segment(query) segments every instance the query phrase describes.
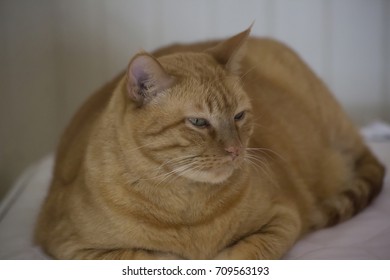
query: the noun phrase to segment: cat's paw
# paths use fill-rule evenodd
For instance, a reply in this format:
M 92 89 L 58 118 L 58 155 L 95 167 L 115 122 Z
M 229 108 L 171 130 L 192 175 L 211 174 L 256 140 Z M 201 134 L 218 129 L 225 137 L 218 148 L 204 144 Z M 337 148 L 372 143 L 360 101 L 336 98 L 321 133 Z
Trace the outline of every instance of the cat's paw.
M 158 252 L 157 254 L 156 252 L 156 259 L 159 260 L 182 260 L 185 259 L 180 256 L 175 254 L 162 252 Z
M 230 248 L 226 248 L 219 252 L 214 258 L 214 260 L 232 260 L 236 258 L 233 258 L 233 252 L 232 248 L 228 247 Z
M 236 245 L 229 247 L 226 248 L 219 252 L 214 258 L 214 260 L 245 260 L 258 259 L 258 257 L 254 254 L 253 250 L 247 250 L 247 248 L 240 246 L 236 244 Z

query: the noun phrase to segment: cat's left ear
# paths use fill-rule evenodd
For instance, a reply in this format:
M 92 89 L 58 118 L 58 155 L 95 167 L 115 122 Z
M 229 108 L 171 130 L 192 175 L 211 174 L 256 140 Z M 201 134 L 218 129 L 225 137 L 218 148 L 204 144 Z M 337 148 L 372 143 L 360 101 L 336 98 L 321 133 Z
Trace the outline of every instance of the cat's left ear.
M 236 74 L 239 74 L 240 66 L 242 58 L 245 54 L 246 48 L 245 46 L 251 30 L 253 23 L 249 28 L 242 32 L 226 40 L 221 42 L 214 47 L 210 49 L 206 50 L 206 52 L 212 55 L 218 62 L 226 67 L 230 71 Z
M 126 83 L 129 96 L 136 102 L 139 107 L 151 100 L 158 94 L 174 84 L 175 78 L 167 73 L 159 62 L 152 56 L 146 53 L 142 53 L 135 56 L 130 62 L 127 71 Z

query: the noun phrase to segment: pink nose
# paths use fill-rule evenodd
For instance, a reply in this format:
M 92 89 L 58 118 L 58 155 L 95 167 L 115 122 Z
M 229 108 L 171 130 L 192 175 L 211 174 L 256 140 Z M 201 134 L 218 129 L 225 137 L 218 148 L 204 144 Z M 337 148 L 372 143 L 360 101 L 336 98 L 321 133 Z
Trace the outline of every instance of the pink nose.
M 237 157 L 239 156 L 240 152 L 240 147 L 236 146 L 231 146 L 227 148 L 225 148 L 225 152 L 226 150 L 231 156 L 233 160 Z

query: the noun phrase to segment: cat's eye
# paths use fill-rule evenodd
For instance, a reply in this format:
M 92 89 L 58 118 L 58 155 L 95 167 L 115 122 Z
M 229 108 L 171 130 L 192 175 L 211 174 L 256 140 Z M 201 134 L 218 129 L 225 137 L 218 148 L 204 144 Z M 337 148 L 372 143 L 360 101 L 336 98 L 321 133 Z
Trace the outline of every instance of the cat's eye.
M 242 120 L 245 116 L 245 111 L 243 111 L 239 113 L 234 116 L 234 120 L 237 121 Z
M 188 118 L 188 121 L 193 125 L 200 128 L 204 128 L 209 126 L 210 125 L 208 121 L 206 119 L 200 118 Z

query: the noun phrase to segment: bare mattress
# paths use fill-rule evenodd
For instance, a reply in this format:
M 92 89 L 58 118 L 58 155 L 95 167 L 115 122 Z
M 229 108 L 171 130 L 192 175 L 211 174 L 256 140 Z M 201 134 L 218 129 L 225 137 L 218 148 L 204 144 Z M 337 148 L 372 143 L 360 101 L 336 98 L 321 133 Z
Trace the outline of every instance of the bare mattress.
M 351 219 L 334 227 L 323 229 L 307 235 L 297 242 L 289 252 L 285 255 L 285 259 L 390 259 L 390 141 L 389 126 L 374 124 L 361 130 L 367 138 L 367 142 L 374 152 L 386 167 L 387 171 L 383 190 L 377 199 L 366 209 Z M 34 244 L 32 239 L 35 221 L 40 207 L 48 188 L 54 160 L 53 155 L 49 155 L 35 163 L 22 173 L 0 206 L 0 259 L 51 259 L 41 249 Z

